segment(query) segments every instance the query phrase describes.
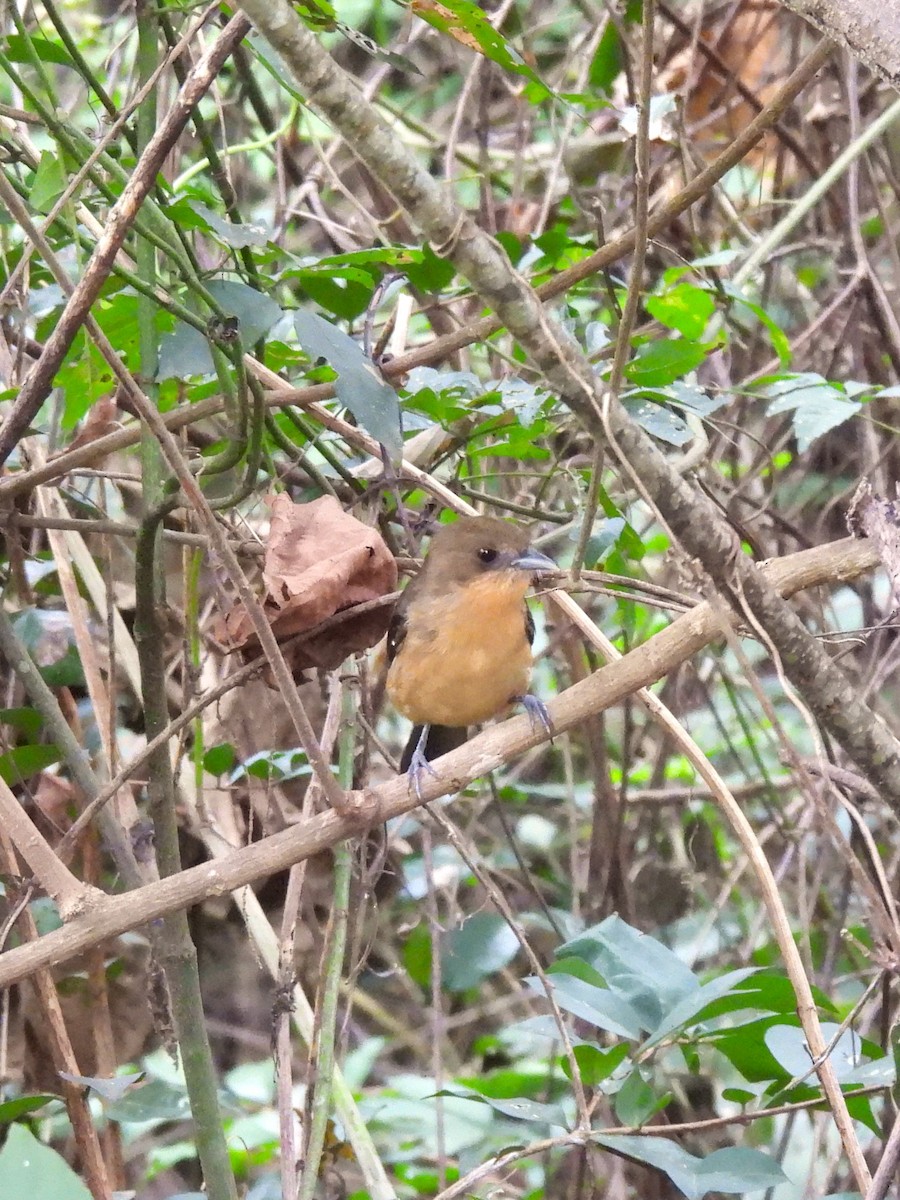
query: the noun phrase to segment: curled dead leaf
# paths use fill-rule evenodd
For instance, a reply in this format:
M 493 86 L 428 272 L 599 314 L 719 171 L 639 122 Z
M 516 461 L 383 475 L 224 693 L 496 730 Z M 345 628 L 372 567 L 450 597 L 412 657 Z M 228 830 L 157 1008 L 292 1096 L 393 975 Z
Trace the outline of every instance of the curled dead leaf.
M 266 592 L 262 607 L 280 643 L 312 629 L 337 614 L 387 595 L 396 588 L 398 566 L 379 533 L 344 511 L 333 497 L 322 497 L 308 504 L 295 504 L 286 494 L 280 494 L 267 498 L 272 516 L 263 569 Z M 350 655 L 375 645 L 386 632 L 391 610 L 387 605 L 349 618 L 287 650 L 288 662 L 295 676 L 308 668 L 333 669 Z M 250 658 L 260 649 L 249 616 L 241 604 L 215 620 L 210 633 L 228 651 L 238 650 Z

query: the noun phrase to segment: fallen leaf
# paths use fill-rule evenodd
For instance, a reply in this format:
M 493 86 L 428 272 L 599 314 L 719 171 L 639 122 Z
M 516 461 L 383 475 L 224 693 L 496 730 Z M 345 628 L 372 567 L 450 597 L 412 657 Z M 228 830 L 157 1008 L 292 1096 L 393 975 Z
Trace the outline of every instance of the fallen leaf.
M 266 592 L 262 607 L 280 643 L 314 628 L 337 614 L 393 592 L 397 582 L 397 564 L 378 531 L 347 514 L 333 497 L 322 497 L 308 504 L 295 504 L 286 494 L 280 494 L 267 498 L 272 516 L 263 569 Z M 348 618 L 287 651 L 288 662 L 295 676 L 307 668 L 335 668 L 351 654 L 374 646 L 386 632 L 392 610 L 389 605 Z M 213 624 L 212 634 L 227 650 L 240 650 L 249 657 L 258 652 L 258 641 L 247 611 L 239 604 Z

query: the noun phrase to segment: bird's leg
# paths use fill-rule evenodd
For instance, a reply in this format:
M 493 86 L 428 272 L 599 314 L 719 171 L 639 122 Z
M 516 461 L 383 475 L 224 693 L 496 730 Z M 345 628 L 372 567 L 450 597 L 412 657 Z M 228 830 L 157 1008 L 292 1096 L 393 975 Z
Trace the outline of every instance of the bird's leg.
M 554 729 L 547 705 L 539 697 L 529 694 L 513 697 L 514 702 L 520 703 L 524 707 L 532 725 L 532 729 L 536 732 L 540 728 L 546 733 L 552 744 L 554 733 Z
M 426 772 L 436 777 L 438 773 L 434 769 L 425 754 L 430 727 L 426 723 L 423 727 L 418 741 L 410 759 L 407 774 L 417 799 L 422 800 L 421 791 L 421 776 Z

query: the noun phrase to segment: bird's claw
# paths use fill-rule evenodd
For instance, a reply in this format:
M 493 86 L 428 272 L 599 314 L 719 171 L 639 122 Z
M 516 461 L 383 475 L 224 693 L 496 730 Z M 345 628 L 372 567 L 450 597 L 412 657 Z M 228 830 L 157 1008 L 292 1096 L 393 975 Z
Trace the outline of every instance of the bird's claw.
M 422 801 L 421 786 L 423 774 L 429 774 L 437 778 L 438 774 L 425 755 L 429 727 L 425 727 L 412 754 L 407 771 L 407 775 L 415 795 L 420 802 Z
M 529 694 L 515 698 L 524 707 L 531 723 L 533 731 L 537 732 L 538 728 L 543 729 L 552 744 L 554 735 L 554 728 L 547 705 L 539 697 Z

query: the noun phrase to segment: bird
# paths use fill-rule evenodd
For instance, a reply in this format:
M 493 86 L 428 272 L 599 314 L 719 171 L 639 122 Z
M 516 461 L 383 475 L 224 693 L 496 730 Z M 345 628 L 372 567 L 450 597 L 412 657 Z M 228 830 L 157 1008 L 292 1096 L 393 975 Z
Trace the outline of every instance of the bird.
M 387 693 L 394 707 L 414 725 L 400 764 L 420 800 L 423 773 L 436 774 L 430 761 L 466 742 L 469 727 L 499 715 L 518 702 L 524 705 L 532 721 L 553 734 L 546 705 L 528 692 L 532 663 L 533 621 L 524 598 L 535 574 L 556 569 L 552 559 L 530 546 L 528 532 L 520 525 L 495 517 L 467 516 L 440 527 L 434 535 L 422 568 L 403 592 L 392 617 L 387 636 Z

